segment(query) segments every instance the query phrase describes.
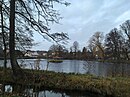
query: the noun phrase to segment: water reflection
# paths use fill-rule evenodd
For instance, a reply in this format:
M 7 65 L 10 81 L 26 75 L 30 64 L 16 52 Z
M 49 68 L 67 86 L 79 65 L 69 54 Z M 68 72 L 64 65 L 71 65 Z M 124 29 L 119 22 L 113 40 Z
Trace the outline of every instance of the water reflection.
M 46 70 L 58 72 L 73 73 L 77 73 L 86 74 L 84 73 L 92 74 L 98 76 L 104 76 L 102 77 L 109 76 L 130 76 L 130 64 L 124 64 L 108 63 L 104 63 L 93 61 L 88 61 L 72 60 L 65 60 L 61 63 L 50 63 L 48 64 L 46 59 L 40 59 L 38 67 L 41 70 Z M 36 69 L 35 62 L 36 64 L 36 59 L 24 59 L 26 60 L 19 59 L 18 61 L 21 67 L 24 68 L 32 69 Z M 3 66 L 3 60 L 0 60 L 0 66 Z M 9 60 L 8 61 L 8 67 L 10 67 Z
M 11 85 L 5 85 L 5 92 L 11 93 L 13 90 Z
M 87 73 L 96 75 L 97 76 L 104 76 L 102 77 L 110 76 L 114 77 L 115 76 L 130 76 L 130 64 L 122 64 L 112 63 L 108 63 L 94 62 L 90 61 L 92 62 L 88 62 L 84 65 L 84 69 L 86 69 Z
M 84 92 L 72 91 L 74 92 L 70 91 L 72 92 L 68 91 L 54 90 L 43 90 L 45 89 L 41 90 L 37 90 L 30 88 L 32 89 L 27 88 L 27 86 L 24 87 L 22 86 L 17 85 L 13 86 L 9 85 L 5 85 L 5 92 L 8 93 L 15 93 L 13 94 L 17 93 L 17 96 L 22 97 L 105 97 L 100 95 L 90 93 L 88 92 Z M 11 88 L 11 92 L 10 90 Z

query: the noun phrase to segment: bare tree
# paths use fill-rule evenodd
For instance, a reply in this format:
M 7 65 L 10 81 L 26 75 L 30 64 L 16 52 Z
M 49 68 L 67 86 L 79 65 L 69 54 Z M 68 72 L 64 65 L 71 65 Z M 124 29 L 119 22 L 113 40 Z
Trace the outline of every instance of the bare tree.
M 126 35 L 127 36 L 123 38 L 125 38 L 125 42 L 122 46 L 123 48 L 123 53 L 125 57 L 125 59 L 129 60 L 130 59 L 128 53 L 129 55 L 130 49 L 129 51 L 130 45 L 130 20 L 125 21 L 123 24 L 120 25 L 121 31 L 122 33 Z
M 4 24 L 3 21 L 4 23 L 3 10 L 3 6 L 2 6 L 4 1 L 3 0 L 0 2 L 0 6 L 1 18 L 1 30 L 2 38 L 3 42 L 2 40 L 4 48 L 4 55 L 3 53 L 4 57 L 4 68 L 8 67 L 6 65 L 7 61 L 6 52 L 7 46 L 5 36 Z
M 9 41 L 9 46 L 10 56 L 10 60 L 13 72 L 14 76 L 14 77 L 21 78 L 23 75 L 23 73 L 21 69 L 16 60 L 15 53 L 15 0 L 11 0 L 10 3 L 10 26 Z
M 58 23 L 59 19 L 60 19 L 59 15 L 56 10 L 53 9 L 53 4 L 56 3 L 65 4 L 66 6 L 70 4 L 68 3 L 63 1 L 57 0 L 25 0 L 20 0 L 14 1 L 16 0 L 11 0 L 10 3 L 10 31 L 9 40 L 10 54 L 11 64 L 13 71 L 14 75 L 16 76 L 21 75 L 22 72 L 18 72 L 21 71 L 21 70 L 17 62 L 15 55 L 14 56 L 15 50 L 15 41 L 16 37 L 15 30 L 15 20 L 18 19 L 22 19 L 24 21 L 25 25 L 29 25 L 27 26 L 29 27 L 40 34 L 46 39 L 50 38 L 55 41 L 58 42 L 59 42 L 64 39 L 64 40 L 68 39 L 68 38 L 67 34 L 63 33 L 57 33 L 53 34 L 49 33 L 49 21 Z
M 79 49 L 79 43 L 76 41 L 74 41 L 73 46 L 72 46 L 75 58 L 77 57 L 77 53 Z
M 130 20 L 125 21 L 122 25 L 120 25 L 122 32 L 126 34 L 129 40 L 130 43 Z
M 1 5 L 0 3 L 1 15 L 1 26 L 0 24 L 1 29 L 1 33 L 2 39 L 0 40 L 2 40 L 1 44 L 2 42 L 2 47 L 4 50 L 4 67 L 6 67 L 7 60 L 6 62 L 6 60 L 8 56 L 7 55 L 7 48 L 9 48 L 9 23 L 8 25 L 9 21 L 9 15 L 10 17 L 9 12 L 9 7 L 10 9 L 9 5 L 9 1 L 7 0 L 2 0 L 1 2 L 0 0 Z M 21 50 L 25 49 L 25 45 L 26 47 L 30 47 L 32 45 L 32 41 L 33 41 L 31 37 L 31 35 L 30 37 L 28 33 L 28 35 L 24 33 L 28 31 L 27 30 L 25 31 L 23 27 L 24 27 L 23 24 L 20 19 L 16 19 L 16 23 L 15 28 L 16 28 L 15 33 L 16 38 L 15 39 L 16 46 L 15 48 L 20 50 L 23 49 Z M 17 24 L 19 23 L 20 25 Z M 28 28 L 24 28 L 26 29 Z
M 122 53 L 122 48 L 124 43 L 124 39 L 122 33 L 116 28 L 115 28 L 111 30 L 110 33 L 107 34 L 105 42 L 106 49 L 106 53 L 107 52 L 109 53 L 105 55 L 112 54 L 109 56 L 113 59 L 117 60 L 118 58 L 118 61 L 121 57 Z
M 103 37 L 104 37 L 102 32 L 95 32 L 97 33 L 93 33 L 95 34 L 90 38 L 88 48 L 89 46 L 89 48 L 93 53 L 94 49 L 94 48 L 98 47 L 99 49 L 102 53 L 102 57 L 104 60 L 104 51 L 102 41 L 103 43 Z
M 55 55 L 53 56 L 64 57 L 64 53 L 66 50 L 65 46 L 64 45 L 56 44 L 58 45 L 53 44 L 51 47 L 50 45 L 49 52 L 55 53 Z

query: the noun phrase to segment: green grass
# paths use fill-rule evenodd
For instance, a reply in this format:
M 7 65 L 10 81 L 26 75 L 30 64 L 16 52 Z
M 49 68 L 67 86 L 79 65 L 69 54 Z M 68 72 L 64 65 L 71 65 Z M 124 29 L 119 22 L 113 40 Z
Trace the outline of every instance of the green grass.
M 20 84 L 25 85 L 29 85 L 42 88 L 58 89 L 62 90 L 77 91 L 84 91 L 96 93 L 103 95 L 108 95 L 116 97 L 129 97 L 130 93 L 130 78 L 117 77 L 111 78 L 113 77 L 102 78 L 104 77 L 98 77 L 90 75 L 84 74 L 77 74 L 71 73 L 67 74 L 63 73 L 59 73 L 48 71 L 40 71 L 24 70 L 26 72 L 31 74 L 31 76 L 28 76 L 28 80 L 23 80 L 18 82 Z M 2 76 L 0 80 L 0 82 L 7 82 L 16 84 L 15 80 L 14 82 L 11 76 L 12 74 L 11 70 L 8 69 L 6 75 L 4 76 L 2 71 L 0 71 L 0 76 Z

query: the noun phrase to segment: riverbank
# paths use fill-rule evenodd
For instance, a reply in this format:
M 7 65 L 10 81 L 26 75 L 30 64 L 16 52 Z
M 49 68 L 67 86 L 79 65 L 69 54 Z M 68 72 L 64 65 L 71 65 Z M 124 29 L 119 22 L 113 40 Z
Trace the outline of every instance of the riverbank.
M 102 62 L 115 63 L 120 63 L 118 64 L 122 63 L 126 64 L 130 64 L 130 60 L 98 60 L 98 62 Z
M 3 69 L 1 67 L 0 69 L 0 83 L 3 84 L 11 84 L 13 85 L 18 84 L 21 86 L 26 86 L 35 87 L 35 89 L 41 89 L 45 88 L 52 89 L 57 89 L 67 91 L 79 91 L 90 92 L 99 94 L 110 97 L 129 97 L 130 93 L 130 78 L 121 78 L 123 77 L 112 78 L 108 77 L 110 78 L 97 77 L 90 75 L 84 74 L 80 74 L 68 73 L 70 74 L 62 73 L 58 73 L 49 71 L 45 71 L 27 70 L 27 69 L 23 71 L 26 72 L 28 74 L 27 79 L 22 79 L 18 81 L 17 82 L 13 80 L 12 76 L 12 72 L 11 69 L 7 69 L 7 70 L 6 74 L 3 73 Z

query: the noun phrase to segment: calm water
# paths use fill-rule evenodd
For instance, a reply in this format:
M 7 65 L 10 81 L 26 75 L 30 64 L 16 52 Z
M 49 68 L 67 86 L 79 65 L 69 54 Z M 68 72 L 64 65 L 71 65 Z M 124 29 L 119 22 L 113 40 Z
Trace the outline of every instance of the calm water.
M 46 70 L 46 69 L 50 71 L 62 72 L 69 73 L 79 73 L 86 74 L 84 73 L 92 74 L 98 76 L 104 76 L 102 77 L 109 76 L 126 76 L 126 75 L 130 76 L 130 64 L 121 64 L 105 63 L 90 61 L 85 62 L 87 61 L 73 60 L 65 60 L 61 63 L 49 63 L 48 68 L 47 66 L 47 61 L 46 59 L 42 59 L 39 61 L 35 59 L 28 59 L 22 60 L 24 59 L 19 59 L 18 61 L 22 68 L 35 69 L 37 68 L 35 67 L 39 67 L 41 71 L 42 70 Z M 0 60 L 0 66 L 3 66 L 3 62 L 4 61 Z M 9 62 L 8 63 L 8 67 L 10 67 Z M 39 65 L 36 65 L 37 64 Z
M 24 59 L 19 59 L 18 61 L 21 67 L 24 68 L 32 69 L 36 69 L 36 67 L 39 67 L 41 71 L 42 70 L 46 70 L 46 69 L 50 71 L 62 72 L 69 73 L 79 73 L 86 74 L 84 73 L 92 74 L 98 76 L 104 76 L 102 77 L 111 76 L 130 76 L 130 64 L 120 64 L 104 63 L 88 61 L 72 60 L 65 60 L 61 63 L 49 63 L 48 67 L 47 65 L 47 61 L 46 59 L 42 59 L 39 61 L 35 59 L 28 59 L 22 60 Z M 61 92 L 49 91 L 47 90 L 35 92 L 34 91 L 30 89 L 28 90 L 26 89 L 25 93 L 31 95 L 28 97 L 103 97 L 103 96 L 87 93 L 83 94 L 79 92 L 75 92 L 69 93 Z M 3 62 L 4 61 L 0 60 L 0 66 L 3 66 Z M 9 60 L 8 62 L 8 67 L 10 67 Z M 9 88 L 8 86 L 7 88 Z M 36 65 L 37 64 L 39 65 Z
M 66 92 L 58 90 L 59 91 L 55 90 L 48 90 L 36 91 L 36 92 L 32 90 L 34 89 L 26 89 L 24 90 L 22 92 L 22 89 L 19 93 L 22 95 L 19 97 L 104 97 L 104 96 L 96 94 L 94 94 L 87 92 L 80 92 L 76 91 L 74 92 L 66 91 Z M 13 89 L 12 90 L 12 86 L 8 85 L 6 85 L 5 88 L 5 92 L 12 93 Z

